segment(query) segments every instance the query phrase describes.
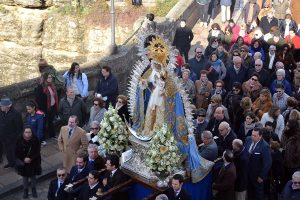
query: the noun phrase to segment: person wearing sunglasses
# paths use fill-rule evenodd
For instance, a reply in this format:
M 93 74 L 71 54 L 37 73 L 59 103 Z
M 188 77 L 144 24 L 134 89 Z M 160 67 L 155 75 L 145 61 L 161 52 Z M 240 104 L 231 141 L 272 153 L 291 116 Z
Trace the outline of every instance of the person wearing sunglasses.
M 262 86 L 259 81 L 259 76 L 258 74 L 254 72 L 251 76 L 250 79 L 242 84 L 242 88 L 244 95 L 250 97 L 252 101 L 256 101 L 255 100 L 259 95 L 260 92 L 262 88 Z
M 93 121 L 97 121 L 98 123 L 102 123 L 101 122 L 104 117 L 104 115 L 107 111 L 105 107 L 105 101 L 101 98 L 96 98 L 98 97 L 94 98 L 93 105 L 90 109 L 90 115 L 89 120 L 87 126 L 85 126 L 85 130 L 88 131 L 90 131 L 87 129 L 91 128 L 89 126 Z
M 300 171 L 295 171 L 292 177 L 292 180 L 288 181 L 284 188 L 282 193 L 281 194 L 281 199 L 284 200 L 300 199 Z
M 68 182 L 66 170 L 63 168 L 58 168 L 56 171 L 56 173 L 57 177 L 53 180 L 50 182 L 47 196 L 48 200 L 63 200 L 68 198 L 68 194 L 64 189 Z
M 275 86 L 275 91 L 277 92 L 273 94 L 273 105 L 277 105 L 280 109 L 281 113 L 283 113 L 287 108 L 287 101 L 289 97 L 290 96 L 286 94 L 285 91 L 284 85 L 280 84 L 279 84 Z
M 263 68 L 263 63 L 261 59 L 257 59 L 256 61 L 255 59 L 255 67 L 250 69 L 249 68 L 248 75 L 249 79 L 250 79 L 252 74 L 255 73 L 257 73 L 259 76 L 259 80 L 260 84 L 264 87 L 268 87 L 270 84 L 270 72 Z
M 86 134 L 87 136 L 87 138 L 89 142 L 89 144 L 95 144 L 99 146 L 98 137 L 98 133 L 100 130 L 101 129 L 100 124 L 98 121 L 92 121 L 89 126 L 90 127 L 90 131 Z

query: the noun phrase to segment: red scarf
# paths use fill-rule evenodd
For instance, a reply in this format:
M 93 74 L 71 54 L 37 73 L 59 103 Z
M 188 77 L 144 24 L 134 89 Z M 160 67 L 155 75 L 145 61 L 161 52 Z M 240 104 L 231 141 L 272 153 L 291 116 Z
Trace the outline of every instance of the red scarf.
M 58 109 L 58 97 L 56 87 L 55 88 L 54 84 L 50 83 L 50 84 L 44 86 L 43 89 L 43 93 L 47 95 L 47 107 L 48 111 L 50 110 L 51 106 L 51 95 L 49 90 L 48 87 L 50 87 L 53 92 L 55 101 L 55 106 L 57 111 Z

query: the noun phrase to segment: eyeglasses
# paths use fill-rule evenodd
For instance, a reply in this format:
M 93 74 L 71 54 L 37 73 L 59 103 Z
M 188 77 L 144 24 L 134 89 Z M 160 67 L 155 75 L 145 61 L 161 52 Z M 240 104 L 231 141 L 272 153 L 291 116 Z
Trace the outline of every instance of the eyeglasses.
M 58 177 L 64 177 L 66 175 L 64 174 L 57 174 Z
M 202 54 L 202 52 L 195 52 L 198 54 Z
M 258 81 L 258 79 L 251 78 L 252 81 Z
M 216 85 L 216 87 L 222 87 L 222 85 Z
M 256 64 L 255 66 L 262 66 L 260 64 Z
M 99 106 L 99 104 L 95 104 L 94 102 L 94 106 Z
M 240 50 L 240 52 L 247 52 L 244 50 Z
M 240 90 L 236 89 L 231 90 L 234 92 L 238 92 Z
M 90 128 L 90 130 L 98 130 L 99 128 L 98 127 L 92 128 L 94 127 Z
M 293 182 L 293 184 L 297 184 L 300 185 L 300 182 Z
M 281 93 L 283 91 L 277 90 L 276 93 Z
M 205 117 L 205 115 L 198 115 L 198 117 Z

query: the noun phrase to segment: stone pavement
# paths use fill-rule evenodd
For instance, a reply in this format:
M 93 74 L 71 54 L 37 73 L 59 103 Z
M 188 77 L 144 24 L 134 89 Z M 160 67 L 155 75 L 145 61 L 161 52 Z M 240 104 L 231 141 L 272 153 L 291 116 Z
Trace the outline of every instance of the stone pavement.
M 56 139 L 51 138 L 47 140 L 47 145 L 41 147 L 42 165 L 42 175 L 39 176 L 38 179 L 42 179 L 52 175 L 55 171 L 57 168 L 62 166 L 62 154 L 59 152 Z M 22 184 L 22 177 L 17 174 L 14 169 L 10 168 L 9 169 L 5 169 L 2 167 L 6 164 L 6 160 L 4 159 L 3 163 L 0 164 L 0 199 L 3 199 L 3 197 L 8 195 L 20 188 L 21 188 Z

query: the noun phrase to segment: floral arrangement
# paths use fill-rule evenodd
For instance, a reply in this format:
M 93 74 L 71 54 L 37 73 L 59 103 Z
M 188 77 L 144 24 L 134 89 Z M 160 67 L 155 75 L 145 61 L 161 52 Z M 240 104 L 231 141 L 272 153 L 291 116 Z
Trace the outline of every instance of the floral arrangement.
M 100 124 L 101 128 L 101 129 L 98 134 L 99 142 L 105 149 L 107 153 L 111 154 L 112 153 L 116 153 L 119 155 L 124 151 L 128 143 L 128 133 L 124 123 L 121 118 L 118 114 L 116 109 L 115 109 L 110 105 L 107 112 L 104 115 L 104 117 Z
M 173 135 L 168 128 L 166 124 L 164 124 L 162 128 L 158 131 L 155 134 L 150 143 L 149 149 L 146 154 L 146 166 L 150 168 L 151 170 L 157 174 L 164 175 L 162 174 L 169 175 L 173 170 L 177 169 L 176 168 L 179 164 L 180 159 L 179 150 L 176 144 L 178 144 L 177 143 Z

